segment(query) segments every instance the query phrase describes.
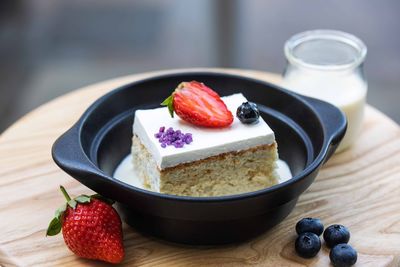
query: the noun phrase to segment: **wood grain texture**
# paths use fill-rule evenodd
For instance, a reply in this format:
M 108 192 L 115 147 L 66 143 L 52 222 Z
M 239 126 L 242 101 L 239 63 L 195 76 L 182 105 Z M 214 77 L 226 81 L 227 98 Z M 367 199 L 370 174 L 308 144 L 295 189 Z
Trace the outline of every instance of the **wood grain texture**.
M 129 266 L 246 266 L 329 266 L 328 249 L 324 247 L 317 257 L 307 260 L 298 257 L 294 252 L 295 224 L 302 217 L 320 217 L 326 225 L 340 223 L 349 227 L 352 235 L 350 242 L 358 251 L 359 259 L 356 266 L 400 266 L 400 127 L 374 108 L 368 106 L 362 133 L 358 141 L 351 149 L 336 155 L 325 165 L 316 180 L 306 192 L 302 194 L 297 205 L 288 218 L 270 231 L 247 243 L 218 247 L 190 247 L 167 243 L 144 236 L 124 225 L 124 241 L 126 249 L 126 257 L 122 265 Z M 22 118 L 0 136 L 0 266 L 106 266 L 105 264 L 77 258 L 65 246 L 61 236 L 45 238 L 45 230 L 56 208 L 64 201 L 57 187 L 62 184 L 74 195 L 91 191 L 57 168 L 51 159 L 50 150 L 52 144 L 58 136 L 69 128 L 95 99 L 112 89 L 125 83 L 160 73 L 156 72 L 125 77 L 90 86 L 58 98 L 40 107 Z M 257 71 L 230 70 L 223 71 L 242 74 L 279 83 L 279 76 Z

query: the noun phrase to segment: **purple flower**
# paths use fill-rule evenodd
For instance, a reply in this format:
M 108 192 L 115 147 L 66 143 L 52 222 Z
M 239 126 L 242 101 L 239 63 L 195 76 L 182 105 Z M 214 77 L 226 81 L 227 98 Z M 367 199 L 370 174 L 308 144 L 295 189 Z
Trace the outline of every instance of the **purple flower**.
M 173 143 L 173 144 L 175 148 L 182 148 L 183 147 L 183 143 L 179 140 Z
M 180 130 L 176 130 L 176 131 L 171 127 L 170 127 L 166 130 L 165 131 L 165 126 L 163 126 L 159 128 L 159 132 L 154 134 L 155 138 L 157 138 L 162 147 L 165 148 L 172 145 L 176 148 L 180 148 L 184 147 L 185 144 L 189 144 L 193 141 L 191 133 L 187 133 L 185 134 Z

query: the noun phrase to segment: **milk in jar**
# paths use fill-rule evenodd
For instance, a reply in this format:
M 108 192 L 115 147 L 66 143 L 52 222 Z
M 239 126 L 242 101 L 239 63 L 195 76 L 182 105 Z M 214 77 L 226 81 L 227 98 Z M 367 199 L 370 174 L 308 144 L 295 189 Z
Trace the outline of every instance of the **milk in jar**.
M 287 65 L 283 76 L 283 86 L 297 93 L 323 100 L 332 104 L 339 108 L 346 114 L 348 125 L 345 136 L 337 150 L 339 152 L 351 146 L 357 139 L 360 133 L 362 124 L 367 92 L 367 83 L 363 71 L 363 64 L 366 54 L 366 47 L 363 42 L 353 35 L 338 31 L 326 30 L 317 30 L 300 33 L 294 36 L 285 43 L 285 53 L 287 60 Z

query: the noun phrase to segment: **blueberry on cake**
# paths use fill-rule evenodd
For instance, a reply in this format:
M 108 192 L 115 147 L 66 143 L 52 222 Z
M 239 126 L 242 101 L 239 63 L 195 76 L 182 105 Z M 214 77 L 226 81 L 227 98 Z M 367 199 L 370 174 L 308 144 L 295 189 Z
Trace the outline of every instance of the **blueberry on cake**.
M 277 148 L 273 131 L 260 116 L 256 105 L 250 102 L 240 93 L 227 96 L 221 98 L 217 93 L 202 83 L 193 82 L 182 82 L 175 90 L 162 104 L 167 107 L 144 110 L 136 110 L 133 128 L 132 148 L 133 164 L 141 182 L 148 189 L 159 193 L 187 196 L 218 196 L 235 194 L 259 190 L 279 183 L 276 171 L 276 163 L 278 159 Z

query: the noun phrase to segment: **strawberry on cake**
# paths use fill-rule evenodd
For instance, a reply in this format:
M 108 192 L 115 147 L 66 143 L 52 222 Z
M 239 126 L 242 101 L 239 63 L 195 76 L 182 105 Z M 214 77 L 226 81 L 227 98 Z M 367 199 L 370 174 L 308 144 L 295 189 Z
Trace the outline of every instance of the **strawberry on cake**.
M 143 185 L 149 189 L 161 193 L 188 196 L 217 196 L 235 194 L 259 190 L 274 185 L 279 181 L 276 171 L 277 149 L 273 131 L 260 116 L 256 105 L 250 102 L 240 93 L 220 98 L 216 92 L 202 83 L 193 82 L 182 82 L 168 98 L 161 104 L 167 107 L 136 111 L 134 120 L 132 146 L 133 165 Z

